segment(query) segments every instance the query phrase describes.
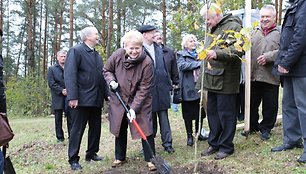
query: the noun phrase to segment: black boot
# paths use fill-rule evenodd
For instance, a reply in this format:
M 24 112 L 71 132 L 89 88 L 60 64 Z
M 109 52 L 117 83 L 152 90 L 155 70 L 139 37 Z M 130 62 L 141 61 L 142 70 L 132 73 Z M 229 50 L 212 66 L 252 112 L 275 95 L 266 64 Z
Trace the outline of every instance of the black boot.
M 194 142 L 193 143 L 193 138 L 192 133 L 187 133 L 187 146 L 192 146 Z

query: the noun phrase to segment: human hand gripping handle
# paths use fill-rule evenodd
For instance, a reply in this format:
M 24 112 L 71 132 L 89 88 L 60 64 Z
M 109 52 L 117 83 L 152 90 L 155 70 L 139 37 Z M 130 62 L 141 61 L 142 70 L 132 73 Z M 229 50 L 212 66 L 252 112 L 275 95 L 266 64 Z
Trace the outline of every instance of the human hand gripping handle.
M 136 114 L 134 110 L 132 109 L 131 108 L 127 114 L 128 119 L 129 117 L 130 122 L 132 122 L 135 118 L 136 120 Z
M 111 90 L 116 91 L 117 87 L 118 89 L 119 84 L 114 80 L 112 80 L 109 85 L 110 85 Z

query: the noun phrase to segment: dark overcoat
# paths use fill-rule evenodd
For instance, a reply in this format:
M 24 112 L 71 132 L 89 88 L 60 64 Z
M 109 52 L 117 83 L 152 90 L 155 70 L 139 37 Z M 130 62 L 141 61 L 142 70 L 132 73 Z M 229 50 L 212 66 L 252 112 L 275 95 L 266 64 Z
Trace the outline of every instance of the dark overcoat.
M 178 52 L 178 58 L 177 62 L 179 71 L 180 82 L 180 86 L 182 94 L 183 101 L 193 101 L 199 99 L 200 97 L 196 89 L 195 88 L 195 81 L 194 76 L 193 74 L 194 70 L 199 69 L 201 65 L 201 61 L 198 61 L 196 57 L 188 53 L 188 51 L 184 50 Z
M 64 74 L 65 84 L 67 91 L 67 100 L 78 100 L 78 106 L 89 107 L 103 107 L 103 98 L 107 101 L 107 88 L 103 74 L 103 65 L 102 58 L 98 52 L 88 47 L 85 43 L 81 43 L 69 49 L 66 60 L 64 70 L 65 68 Z
M 165 45 L 162 45 L 163 53 L 165 62 L 170 79 L 173 85 L 178 85 L 179 83 L 179 76 L 177 64 L 176 55 L 174 51 L 174 50 L 169 47 Z
M 48 84 L 50 88 L 51 92 L 52 101 L 51 106 L 52 109 L 64 109 L 65 96 L 62 94 L 62 90 L 65 89 L 64 76 L 64 70 L 58 63 L 54 65 L 49 67 L 48 70 Z
M 153 102 L 152 103 L 152 111 L 155 112 L 166 110 L 170 109 L 170 90 L 172 90 L 172 88 L 170 80 L 165 62 L 162 48 L 155 43 L 154 44 L 155 55 L 154 68 L 154 77 L 152 89 Z M 153 60 L 149 52 L 144 48 L 148 56 Z
M 306 77 L 306 33 L 306 4 L 305 0 L 298 0 L 293 3 L 287 10 L 284 19 L 281 32 L 279 53 L 275 62 L 273 72 L 278 75 L 296 77 Z M 279 74 L 277 70 L 277 65 L 279 65 L 290 71 L 286 74 Z
M 136 112 L 136 120 L 146 136 L 149 136 L 153 134 L 152 111 L 152 99 L 151 88 L 153 80 L 153 65 L 152 61 L 143 50 L 142 54 L 136 60 L 128 59 L 123 48 L 120 48 L 111 55 L 108 59 L 103 70 L 104 74 L 107 84 L 109 84 L 113 79 L 119 83 L 119 93 L 125 103 Z M 113 92 L 110 92 L 109 110 L 110 132 L 116 136 L 119 136 L 120 128 L 122 120 L 126 112 Z M 130 124 L 130 128 L 132 139 L 139 139 L 140 136 L 135 127 Z

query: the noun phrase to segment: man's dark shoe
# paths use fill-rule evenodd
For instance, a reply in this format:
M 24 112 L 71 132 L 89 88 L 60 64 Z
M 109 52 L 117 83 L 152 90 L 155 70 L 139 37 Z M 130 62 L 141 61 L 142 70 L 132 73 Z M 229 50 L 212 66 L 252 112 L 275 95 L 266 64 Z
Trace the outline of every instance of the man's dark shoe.
M 57 139 L 57 143 L 60 144 L 64 142 L 64 139 Z
M 90 160 L 97 161 L 102 161 L 103 159 L 103 157 L 101 157 L 96 154 L 95 154 L 91 157 L 87 157 L 84 159 L 88 162 L 92 161 Z
M 82 169 L 81 165 L 77 162 L 72 162 L 71 165 L 71 169 L 74 170 L 81 170 Z
M 166 147 L 164 148 L 166 152 L 168 152 L 170 154 L 174 153 L 176 151 L 170 146 L 168 147 Z
M 302 143 L 299 143 L 295 144 L 284 144 L 282 145 L 271 149 L 272 152 L 277 152 L 289 150 L 295 148 L 302 148 L 303 146 L 303 144 Z
M 198 138 L 199 141 L 204 141 L 208 139 L 208 137 L 206 136 L 204 136 L 200 134 Z
M 306 152 L 304 152 L 297 161 L 300 163 L 306 163 Z
M 213 148 L 212 146 L 209 146 L 207 150 L 202 152 L 201 155 L 202 156 L 209 156 L 217 152 L 218 150 Z
M 232 154 L 232 153 L 218 152 L 214 159 L 216 160 L 220 160 L 225 158 Z
M 241 131 L 240 135 L 241 133 L 241 135 L 246 137 L 246 136 L 251 134 L 255 134 L 257 132 L 254 130 L 249 131 L 248 133 L 245 131 Z
M 187 136 L 187 146 L 192 146 L 194 144 L 193 139 L 193 137 L 191 133 L 188 133 Z
M 270 133 L 268 132 L 263 132 L 261 135 L 261 139 L 265 141 L 266 140 L 270 139 Z

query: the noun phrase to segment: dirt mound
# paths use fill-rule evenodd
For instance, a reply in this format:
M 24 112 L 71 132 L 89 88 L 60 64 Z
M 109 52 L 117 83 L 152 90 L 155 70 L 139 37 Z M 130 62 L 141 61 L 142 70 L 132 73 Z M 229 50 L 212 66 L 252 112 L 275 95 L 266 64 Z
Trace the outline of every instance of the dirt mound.
M 197 172 L 196 170 L 195 174 L 221 174 L 226 173 L 223 169 L 219 167 L 216 163 L 212 162 L 209 163 L 199 162 L 197 166 Z M 159 172 L 155 171 L 157 172 L 149 172 L 146 167 L 142 167 L 137 170 L 139 171 L 126 170 L 122 165 L 121 167 L 112 169 L 108 169 L 107 171 L 103 171 L 104 174 L 154 174 Z M 186 166 L 179 166 L 173 167 L 172 172 L 171 174 L 190 174 L 194 173 L 194 164 L 190 164 Z

